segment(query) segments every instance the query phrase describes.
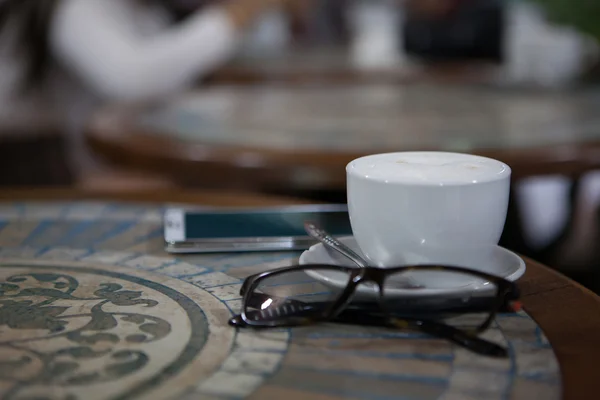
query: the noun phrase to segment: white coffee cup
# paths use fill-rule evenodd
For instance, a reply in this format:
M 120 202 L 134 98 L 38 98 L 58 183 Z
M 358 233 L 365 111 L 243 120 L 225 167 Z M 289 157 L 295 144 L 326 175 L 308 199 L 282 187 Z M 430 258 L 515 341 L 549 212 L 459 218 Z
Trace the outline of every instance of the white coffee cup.
M 485 263 L 497 245 L 503 231 L 508 206 L 511 170 L 505 163 L 488 158 L 458 153 L 436 152 L 405 152 L 372 155 L 360 158 L 349 163 L 346 169 L 348 206 L 353 234 L 362 252 L 373 265 L 383 267 L 433 263 L 447 265 L 455 265 L 485 270 Z

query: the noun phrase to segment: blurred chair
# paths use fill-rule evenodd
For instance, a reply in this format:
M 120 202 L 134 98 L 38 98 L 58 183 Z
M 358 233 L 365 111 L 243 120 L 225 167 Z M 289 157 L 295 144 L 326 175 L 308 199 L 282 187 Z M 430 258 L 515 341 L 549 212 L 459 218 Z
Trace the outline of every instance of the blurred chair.
M 70 167 L 67 154 L 67 141 L 61 130 L 61 125 L 51 116 L 39 112 L 27 118 L 20 118 L 13 116 L 9 118 L 0 118 L 0 186 L 66 186 L 74 183 L 74 176 Z

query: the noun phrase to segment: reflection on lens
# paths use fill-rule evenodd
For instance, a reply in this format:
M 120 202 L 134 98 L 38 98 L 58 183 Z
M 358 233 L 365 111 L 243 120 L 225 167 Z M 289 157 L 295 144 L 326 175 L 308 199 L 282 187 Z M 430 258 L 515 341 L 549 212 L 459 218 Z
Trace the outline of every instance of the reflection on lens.
M 245 313 L 249 320 L 259 322 L 285 321 L 286 319 L 319 315 L 330 307 L 340 296 L 349 283 L 350 274 L 334 269 L 319 269 L 315 268 L 309 270 L 281 273 L 261 280 L 246 303 Z
M 481 327 L 495 310 L 497 301 L 498 288 L 494 283 L 485 281 L 478 277 L 466 273 L 434 270 L 413 270 L 388 276 L 384 284 L 382 293 L 383 297 L 382 303 L 389 314 L 403 318 L 413 318 L 435 320 L 464 330 L 477 329 Z M 419 285 L 423 289 L 410 289 L 413 296 L 406 296 L 406 282 Z M 420 290 L 423 295 L 418 295 Z

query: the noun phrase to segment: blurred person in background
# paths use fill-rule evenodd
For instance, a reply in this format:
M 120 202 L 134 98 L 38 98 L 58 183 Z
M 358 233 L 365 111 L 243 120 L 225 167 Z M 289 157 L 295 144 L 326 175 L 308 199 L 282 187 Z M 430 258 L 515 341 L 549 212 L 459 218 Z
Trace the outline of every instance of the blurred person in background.
M 597 23 L 600 16 L 593 11 L 600 9 L 599 2 L 547 0 L 403 0 L 407 10 L 404 35 L 407 49 L 418 56 L 435 60 L 452 59 L 476 59 L 496 62 L 500 65 L 498 77 L 501 83 L 523 85 L 536 85 L 549 88 L 564 88 L 578 80 L 597 61 L 600 30 Z
M 160 98 L 184 90 L 219 67 L 233 56 L 245 30 L 264 13 L 275 7 L 298 10 L 306 0 L 4 0 L 0 0 L 0 121 L 32 121 L 47 115 L 68 133 L 69 152 L 74 158 L 72 162 L 74 170 L 85 170 L 81 165 L 96 166 L 83 145 L 81 131 L 94 107 L 101 101 L 134 101 Z

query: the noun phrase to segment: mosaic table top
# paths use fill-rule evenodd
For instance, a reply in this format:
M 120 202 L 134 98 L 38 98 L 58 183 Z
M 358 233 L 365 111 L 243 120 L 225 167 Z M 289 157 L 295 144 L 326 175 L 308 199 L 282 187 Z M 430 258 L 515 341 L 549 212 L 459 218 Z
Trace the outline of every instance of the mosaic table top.
M 32 203 L 0 204 L 0 397 L 7 399 L 277 399 L 483 399 L 558 399 L 562 394 L 559 367 L 553 351 L 540 328 L 526 313 L 499 316 L 485 337 L 508 346 L 511 358 L 500 360 L 478 356 L 442 340 L 415 333 L 367 327 L 326 324 L 306 328 L 259 331 L 236 330 L 227 326 L 227 318 L 240 307 L 239 287 L 244 277 L 258 271 L 297 263 L 298 253 L 221 254 L 172 257 L 163 251 L 161 208 L 89 202 L 85 203 Z
M 414 149 L 434 149 L 450 151 L 471 151 L 487 149 L 518 149 L 598 140 L 600 136 L 600 117 L 597 112 L 600 101 L 600 92 L 592 90 L 576 92 L 538 92 L 469 86 L 418 84 L 403 85 L 368 85 L 321 87 L 314 85 L 295 87 L 232 87 L 222 86 L 203 89 L 172 100 L 161 106 L 146 110 L 139 115 L 138 123 L 144 130 L 176 139 L 211 145 L 228 145 L 275 150 L 365 153 Z

